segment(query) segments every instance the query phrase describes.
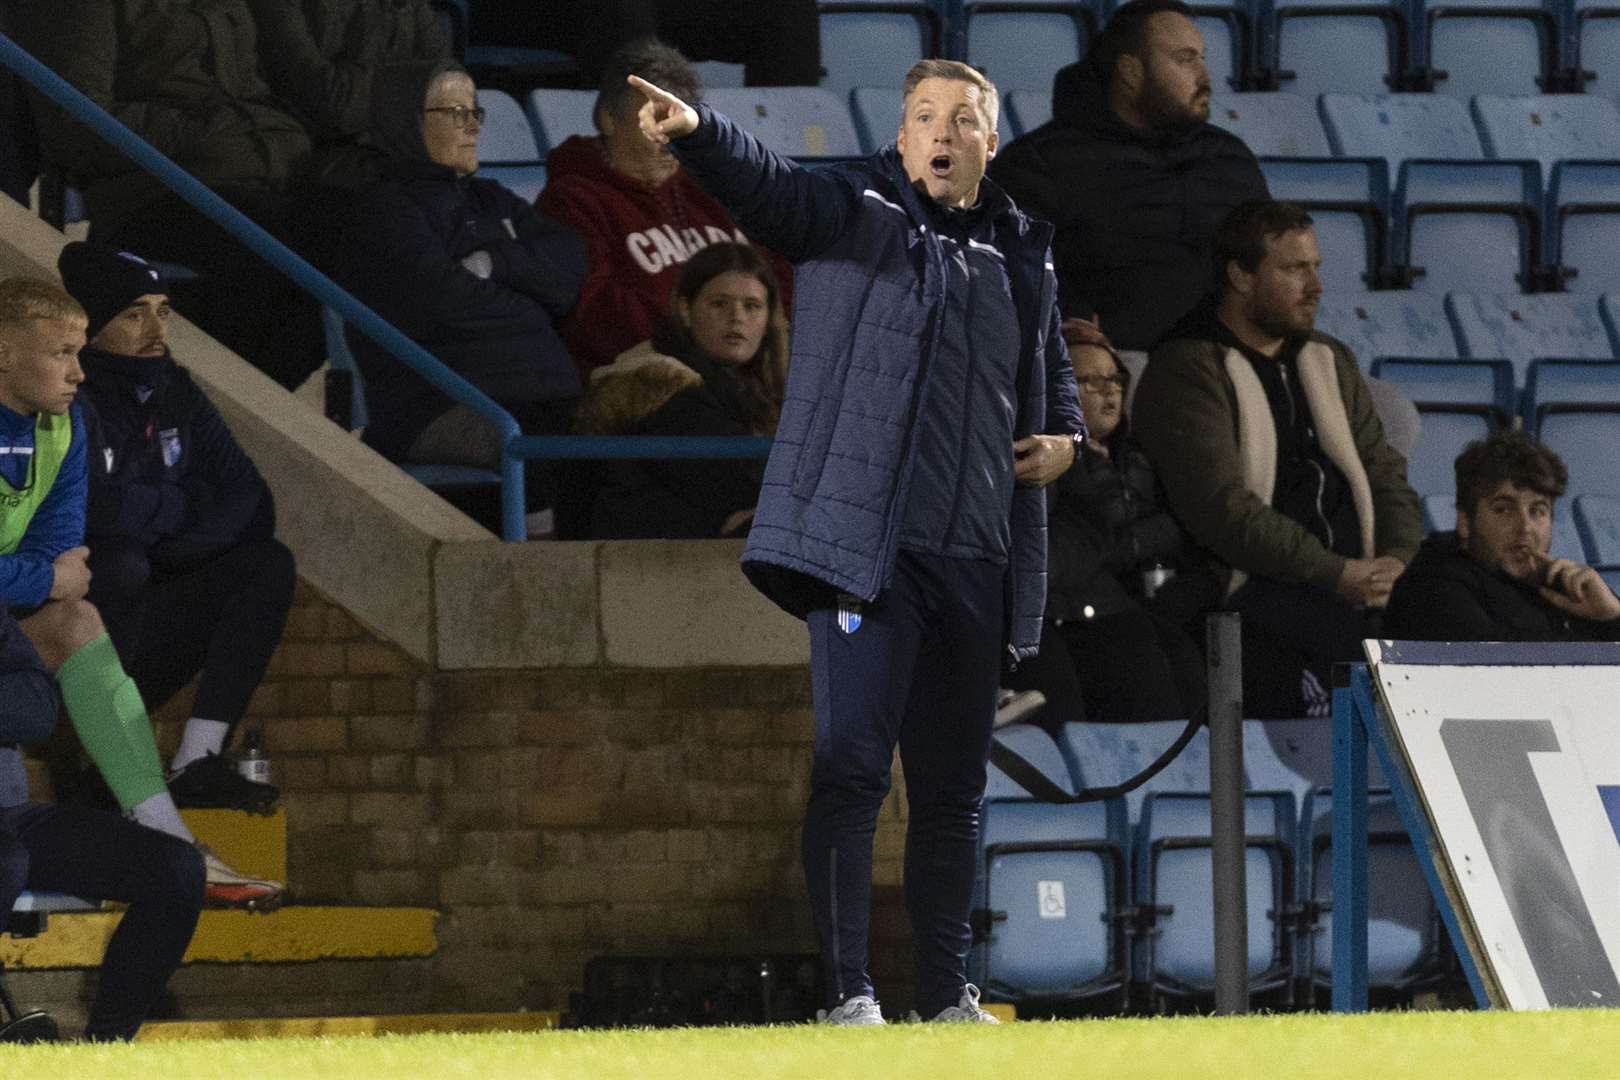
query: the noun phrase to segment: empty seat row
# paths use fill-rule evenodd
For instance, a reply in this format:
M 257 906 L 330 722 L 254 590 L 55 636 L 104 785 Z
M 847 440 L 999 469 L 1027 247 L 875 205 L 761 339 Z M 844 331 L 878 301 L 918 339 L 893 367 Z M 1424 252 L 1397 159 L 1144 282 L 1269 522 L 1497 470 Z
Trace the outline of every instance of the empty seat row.
M 1620 238 L 1620 110 L 1610 101 L 1577 96 L 1477 97 L 1471 104 L 1432 95 L 1323 95 L 1319 102 L 1286 93 L 1227 95 L 1212 101 L 1211 120 L 1242 137 L 1262 161 L 1273 195 L 1306 203 L 1317 215 L 1329 287 L 1337 290 L 1398 285 L 1438 291 L 1532 291 L 1567 288 L 1584 293 L 1620 289 L 1620 265 L 1608 256 Z
M 1526 428 L 1560 452 L 1570 469 L 1571 493 L 1620 492 L 1613 465 L 1620 434 L 1620 297 L 1594 297 L 1572 294 L 1485 296 L 1454 293 L 1444 298 L 1416 291 L 1325 296 L 1317 313 L 1317 327 L 1347 343 L 1370 373 L 1392 383 L 1417 405 L 1423 421 L 1419 439 L 1408 459 L 1408 480 L 1422 496 L 1452 493 L 1454 458 L 1466 444 L 1520 418 Z
M 1620 92 L 1620 6 L 1611 0 L 1547 0 L 1511 6 L 1487 0 L 1400 0 L 1387 3 L 1326 4 L 1313 0 L 1218 0 L 1194 5 L 1193 16 L 1206 43 L 1206 62 L 1218 90 L 1284 87 L 1303 92 L 1379 93 L 1394 90 L 1435 90 L 1463 98 L 1477 93 L 1525 94 L 1586 89 L 1613 97 Z M 1054 72 L 1084 55 L 1094 34 L 1119 5 L 1118 0 L 972 0 L 962 3 L 823 1 L 820 6 L 825 85 L 836 91 L 893 82 L 893 71 L 924 55 L 949 55 L 979 66 L 1004 89 L 1048 90 Z
M 1207 764 L 1207 737 L 1201 735 L 1184 755 L 1180 778 L 1152 783 L 1134 799 L 1069 805 L 1038 802 L 993 766 L 984 804 L 970 974 L 990 998 L 1031 1004 L 1080 1004 L 1096 1011 L 1160 1011 L 1207 1004 L 1215 987 L 1210 798 L 1202 778 L 1180 791 L 1167 787 Z M 1267 757 L 1264 724 L 1245 724 L 1250 790 L 1244 799 L 1249 989 L 1270 1007 L 1312 1006 L 1331 981 L 1331 796 L 1305 776 L 1253 761 L 1256 747 Z M 1378 870 L 1370 903 L 1370 976 L 1375 987 L 1405 994 L 1442 978 L 1443 934 L 1419 866 L 1387 795 L 1372 801 L 1369 861 Z M 1074 791 L 1077 750 L 1095 771 L 1100 755 L 1124 773 L 1138 744 L 1168 741 L 1167 725 L 1070 725 L 1058 742 L 1032 725 L 1004 728 L 997 737 L 1065 791 Z M 1305 741 L 1321 741 L 1327 726 L 1317 722 Z

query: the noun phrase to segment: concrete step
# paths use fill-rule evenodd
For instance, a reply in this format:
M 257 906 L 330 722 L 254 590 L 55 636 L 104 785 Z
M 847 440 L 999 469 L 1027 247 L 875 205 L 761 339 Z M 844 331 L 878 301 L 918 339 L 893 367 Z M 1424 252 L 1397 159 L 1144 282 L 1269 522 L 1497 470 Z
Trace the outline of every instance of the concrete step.
M 425 908 L 310 906 L 291 905 L 268 914 L 221 910 L 204 911 L 184 962 L 251 964 L 306 962 L 321 960 L 430 957 L 436 950 L 435 910 Z M 0 963 L 10 970 L 39 970 L 98 967 L 108 941 L 123 913 L 119 910 L 51 915 L 44 934 L 21 940 L 0 936 Z
M 328 1017 L 252 1018 L 198 1021 L 171 1021 L 148 1023 L 140 1032 L 138 1042 L 213 1039 L 242 1039 L 420 1034 L 436 1033 L 532 1032 L 558 1028 L 560 1016 L 555 1012 L 523 1012 L 519 1013 L 479 1013 Z

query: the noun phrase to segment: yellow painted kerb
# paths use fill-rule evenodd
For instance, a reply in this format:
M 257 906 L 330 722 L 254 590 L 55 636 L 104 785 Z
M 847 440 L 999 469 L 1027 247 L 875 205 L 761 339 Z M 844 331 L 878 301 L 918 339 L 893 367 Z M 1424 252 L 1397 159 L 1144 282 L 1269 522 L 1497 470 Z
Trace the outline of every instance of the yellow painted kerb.
M 265 916 L 241 911 L 204 911 L 184 961 L 188 962 L 265 963 L 344 959 L 426 957 L 436 952 L 435 911 L 427 908 L 290 906 Z M 45 934 L 23 941 L 0 937 L 0 962 L 14 969 L 86 968 L 98 965 L 122 912 L 96 912 L 51 915 Z
M 140 1030 L 138 1042 L 210 1039 L 246 1039 L 399 1034 L 513 1032 L 550 1030 L 558 1027 L 558 1012 L 525 1012 L 521 1013 L 479 1013 L 310 1018 L 259 1018 L 210 1021 L 182 1021 L 149 1023 Z

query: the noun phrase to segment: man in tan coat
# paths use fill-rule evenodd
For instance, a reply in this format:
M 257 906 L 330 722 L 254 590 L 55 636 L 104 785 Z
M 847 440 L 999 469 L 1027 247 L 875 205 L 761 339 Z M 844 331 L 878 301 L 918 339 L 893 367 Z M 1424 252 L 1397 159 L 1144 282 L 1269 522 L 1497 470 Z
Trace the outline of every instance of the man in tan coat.
M 1309 214 L 1294 204 L 1258 200 L 1237 206 L 1217 229 L 1218 298 L 1187 315 L 1153 351 L 1134 403 L 1134 420 L 1141 443 L 1165 486 L 1173 513 L 1205 552 L 1212 572 L 1225 583 L 1227 607 L 1244 615 L 1245 709 L 1250 717 L 1326 714 L 1329 670 L 1334 662 L 1358 658 L 1360 639 L 1376 632 L 1377 615 L 1422 538 L 1420 503 L 1406 480 L 1406 460 L 1388 444 L 1356 361 L 1344 344 L 1312 329 L 1322 288 L 1317 243 Z

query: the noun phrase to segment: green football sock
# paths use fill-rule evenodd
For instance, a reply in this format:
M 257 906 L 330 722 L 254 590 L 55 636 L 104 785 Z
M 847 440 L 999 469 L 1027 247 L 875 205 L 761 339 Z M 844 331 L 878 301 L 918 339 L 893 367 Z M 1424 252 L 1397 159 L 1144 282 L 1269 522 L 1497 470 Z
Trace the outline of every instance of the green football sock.
M 104 633 L 75 651 L 58 669 L 57 678 L 70 719 L 85 750 L 102 775 L 123 811 L 166 789 L 165 778 L 148 714 L 134 681 L 125 672 L 109 637 Z

